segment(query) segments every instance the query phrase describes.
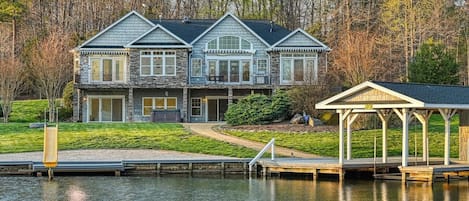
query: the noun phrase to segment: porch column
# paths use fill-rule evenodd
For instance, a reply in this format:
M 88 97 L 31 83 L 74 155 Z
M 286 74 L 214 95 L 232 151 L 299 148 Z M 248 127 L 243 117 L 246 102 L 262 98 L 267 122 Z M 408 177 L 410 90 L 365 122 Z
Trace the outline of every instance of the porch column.
M 445 122 L 445 136 L 444 155 L 444 165 L 449 165 L 450 163 L 450 128 L 451 118 L 453 117 L 457 110 L 455 109 L 438 109 L 443 118 Z
M 408 108 L 402 108 L 401 110 L 394 108 L 393 107 L 394 112 L 398 115 L 402 122 L 402 166 L 405 167 L 408 165 L 408 153 L 409 147 L 408 142 L 409 130 L 408 132 L 409 126 L 409 121 L 412 113 L 411 112 L 410 113 Z
M 355 121 L 358 116 L 358 114 L 354 114 L 352 115 L 348 115 L 347 118 L 347 160 L 351 160 L 352 156 L 351 156 L 352 151 L 352 147 L 351 143 L 352 139 L 351 134 L 352 134 L 352 130 L 351 126 L 354 121 Z
M 232 87 L 228 87 L 228 104 L 231 104 L 233 101 L 233 91 Z
M 188 101 L 189 103 L 188 98 L 189 100 L 188 93 L 188 89 L 189 88 L 185 87 L 183 89 L 183 99 L 182 112 L 182 116 L 183 122 L 188 122 L 188 120 L 187 120 L 189 116 L 188 115 Z
M 423 161 L 425 161 L 429 160 L 429 156 L 428 137 L 428 126 L 429 119 L 433 112 L 434 111 L 424 110 L 426 111 L 414 112 L 414 116 L 419 120 L 422 125 L 422 150 L 423 148 L 422 155 Z
M 128 93 L 128 97 L 127 114 L 127 121 L 132 122 L 133 122 L 134 119 L 133 118 L 134 105 L 133 100 L 134 100 L 133 93 L 133 88 L 129 88 Z
M 382 161 L 383 163 L 387 163 L 387 133 L 389 122 L 392 112 L 392 110 L 377 110 L 378 117 L 381 119 L 382 125 Z
M 344 122 L 347 117 L 351 112 L 353 110 L 349 109 L 349 110 L 340 109 L 336 111 L 339 113 L 339 164 L 343 164 L 344 160 Z

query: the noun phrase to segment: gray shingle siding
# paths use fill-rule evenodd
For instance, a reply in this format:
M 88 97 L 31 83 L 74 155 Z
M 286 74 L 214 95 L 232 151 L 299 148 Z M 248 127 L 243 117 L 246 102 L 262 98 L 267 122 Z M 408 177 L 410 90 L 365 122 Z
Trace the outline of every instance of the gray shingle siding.
M 157 28 L 147 35 L 141 39 L 135 42 L 138 43 L 153 43 L 156 41 L 158 41 L 158 43 L 180 43 L 180 41 L 176 39 L 172 36 L 161 29 L 159 28 Z
M 135 39 L 152 28 L 152 25 L 151 25 L 136 15 L 131 15 L 104 33 L 87 44 L 87 46 L 123 46 Z
M 293 47 L 297 46 L 301 47 L 310 46 L 319 46 L 321 45 L 317 43 L 306 36 L 300 32 L 298 32 L 292 36 L 278 45 L 280 47 Z

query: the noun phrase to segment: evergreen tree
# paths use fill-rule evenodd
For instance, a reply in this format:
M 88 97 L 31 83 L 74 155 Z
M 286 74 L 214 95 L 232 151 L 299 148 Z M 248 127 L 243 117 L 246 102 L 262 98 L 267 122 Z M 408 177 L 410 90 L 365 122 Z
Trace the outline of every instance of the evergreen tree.
M 409 81 L 413 82 L 422 83 L 445 84 L 457 84 L 459 81 L 458 73 L 459 71 L 459 67 L 453 54 L 448 50 L 445 47 L 442 43 L 436 42 L 430 39 L 423 44 L 418 51 L 414 61 L 411 62 L 409 68 Z

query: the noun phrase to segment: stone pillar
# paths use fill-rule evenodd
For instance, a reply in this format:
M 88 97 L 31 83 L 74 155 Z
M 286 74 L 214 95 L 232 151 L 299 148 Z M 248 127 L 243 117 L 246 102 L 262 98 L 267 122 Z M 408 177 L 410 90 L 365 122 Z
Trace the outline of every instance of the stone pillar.
M 133 117 L 134 105 L 133 88 L 129 88 L 128 93 L 128 99 L 127 103 L 128 101 L 127 108 L 127 120 L 128 122 L 132 122 L 134 121 Z
M 76 86 L 75 85 L 74 89 L 72 101 L 72 106 L 73 112 L 72 121 L 75 122 L 76 122 L 80 121 L 80 117 L 81 103 L 80 89 L 76 88 Z
M 228 87 L 228 104 L 231 104 L 233 101 L 233 91 L 232 87 Z
M 189 88 L 185 87 L 183 89 L 183 102 L 181 114 L 182 115 L 181 117 L 183 121 L 184 122 L 188 122 L 188 120 L 187 120 L 189 116 L 188 113 L 188 104 L 189 100 L 188 102 L 189 97 L 188 94 L 188 89 Z

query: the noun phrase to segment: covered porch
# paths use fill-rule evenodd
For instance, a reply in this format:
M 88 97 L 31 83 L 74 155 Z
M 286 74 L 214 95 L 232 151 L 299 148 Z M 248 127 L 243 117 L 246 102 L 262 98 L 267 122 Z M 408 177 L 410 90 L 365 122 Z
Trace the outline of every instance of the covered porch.
M 390 120 L 391 115 L 395 114 L 402 121 L 402 144 L 401 167 L 407 167 L 409 163 L 409 124 L 412 118 L 416 118 L 422 125 L 422 155 L 421 160 L 429 166 L 429 139 L 428 132 L 430 116 L 434 113 L 439 113 L 442 117 L 444 121 L 444 166 L 450 165 L 450 127 L 451 121 L 456 113 L 465 114 L 465 110 L 469 110 L 469 87 L 406 83 L 399 83 L 367 81 L 316 104 L 316 109 L 334 109 L 339 115 L 339 156 L 338 160 L 339 164 L 344 164 L 344 161 L 352 160 L 352 131 L 351 126 L 360 113 L 376 113 L 382 124 L 382 163 L 388 163 L 388 152 L 387 148 L 388 141 L 387 137 Z M 462 120 L 461 125 L 467 125 Z

